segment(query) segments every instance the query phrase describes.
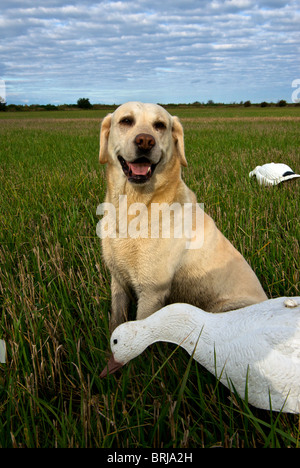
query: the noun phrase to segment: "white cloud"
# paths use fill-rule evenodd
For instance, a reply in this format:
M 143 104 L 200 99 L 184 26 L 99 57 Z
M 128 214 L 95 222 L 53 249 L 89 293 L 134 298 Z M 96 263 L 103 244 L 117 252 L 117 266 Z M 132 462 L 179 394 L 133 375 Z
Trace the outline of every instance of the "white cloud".
M 27 100 L 31 102 L 75 102 L 79 97 L 86 96 L 93 102 L 123 102 L 129 98 L 164 102 L 222 100 L 222 89 L 230 101 L 252 99 L 265 100 L 290 99 L 290 82 L 300 77 L 299 58 L 299 32 L 300 14 L 297 1 L 265 0 L 259 3 L 253 0 L 220 0 L 196 2 L 191 0 L 167 0 L 103 1 L 92 3 L 86 0 L 41 0 L 36 4 L 26 0 L 2 0 L 0 26 L 1 41 L 0 48 L 0 78 L 6 80 L 8 102 Z

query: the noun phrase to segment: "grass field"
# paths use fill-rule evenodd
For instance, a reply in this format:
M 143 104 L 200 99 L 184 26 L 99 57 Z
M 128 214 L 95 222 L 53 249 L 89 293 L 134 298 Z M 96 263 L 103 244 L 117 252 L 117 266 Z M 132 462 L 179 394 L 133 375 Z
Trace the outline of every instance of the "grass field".
M 102 381 L 98 376 L 105 364 L 109 348 L 108 315 L 110 308 L 110 277 L 101 259 L 100 239 L 96 235 L 96 207 L 103 201 L 106 187 L 105 170 L 98 162 L 100 120 L 106 112 L 1 113 L 0 118 L 0 303 L 1 307 L 0 336 L 7 343 L 7 364 L 0 364 L 0 447 L 149 447 L 153 448 L 236 447 L 300 447 L 300 416 L 273 413 L 249 407 L 229 392 L 181 349 L 169 344 L 154 345 L 123 369 L 122 373 Z M 186 151 L 189 167 L 183 171 L 184 179 L 222 231 L 252 265 L 269 297 L 299 295 L 299 180 L 272 188 L 261 188 L 247 176 L 256 165 L 268 162 L 284 162 L 300 172 L 300 108 L 169 109 L 181 117 L 185 132 Z

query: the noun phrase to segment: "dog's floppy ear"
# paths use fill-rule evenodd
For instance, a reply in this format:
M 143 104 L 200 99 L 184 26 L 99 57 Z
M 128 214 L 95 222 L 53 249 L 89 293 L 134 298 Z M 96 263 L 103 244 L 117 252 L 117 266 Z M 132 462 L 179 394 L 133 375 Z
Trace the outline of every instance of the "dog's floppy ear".
M 187 161 L 185 156 L 184 141 L 184 135 L 183 128 L 178 118 L 179 117 L 174 116 L 173 119 L 172 132 L 175 143 L 180 161 L 182 165 L 186 167 L 188 166 Z
M 100 136 L 100 148 L 99 159 L 101 164 L 104 164 L 108 162 L 108 141 L 111 125 L 111 115 L 113 114 L 108 114 L 103 120 L 102 122 Z

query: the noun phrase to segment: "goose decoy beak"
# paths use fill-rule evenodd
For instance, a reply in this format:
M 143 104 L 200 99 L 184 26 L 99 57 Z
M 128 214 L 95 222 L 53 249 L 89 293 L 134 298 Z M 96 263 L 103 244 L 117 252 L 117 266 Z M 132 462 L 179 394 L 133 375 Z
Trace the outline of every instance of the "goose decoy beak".
M 107 364 L 103 370 L 100 375 L 100 378 L 104 378 L 107 377 L 107 373 L 112 374 L 114 373 L 122 367 L 123 367 L 124 364 L 120 363 L 115 360 L 113 355 L 112 354 L 110 358 L 107 363 Z

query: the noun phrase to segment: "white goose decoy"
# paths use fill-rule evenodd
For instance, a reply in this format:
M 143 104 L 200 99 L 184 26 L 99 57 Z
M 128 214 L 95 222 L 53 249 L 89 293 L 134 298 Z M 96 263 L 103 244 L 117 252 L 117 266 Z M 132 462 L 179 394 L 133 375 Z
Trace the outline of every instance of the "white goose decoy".
M 272 410 L 293 413 L 300 413 L 300 297 L 290 298 L 281 297 L 272 299 L 237 310 L 216 314 L 208 313 L 189 304 L 171 304 L 161 309 L 144 320 L 125 322 L 115 329 L 111 337 L 111 348 L 113 356 L 101 375 L 102 378 L 116 370 L 143 352 L 149 345 L 159 341 L 171 342 L 181 346 L 197 361 L 218 378 L 229 389 L 235 389 L 243 399 L 247 390 L 248 402 L 256 407 L 269 410 L 271 401 Z
M 272 163 L 265 164 L 262 166 L 257 166 L 254 170 L 249 173 L 249 177 L 255 177 L 260 185 L 270 186 L 273 185 L 277 185 L 282 182 L 292 179 L 300 177 L 300 174 L 295 174 L 293 170 L 289 166 L 285 164 L 277 163 L 272 162 Z

